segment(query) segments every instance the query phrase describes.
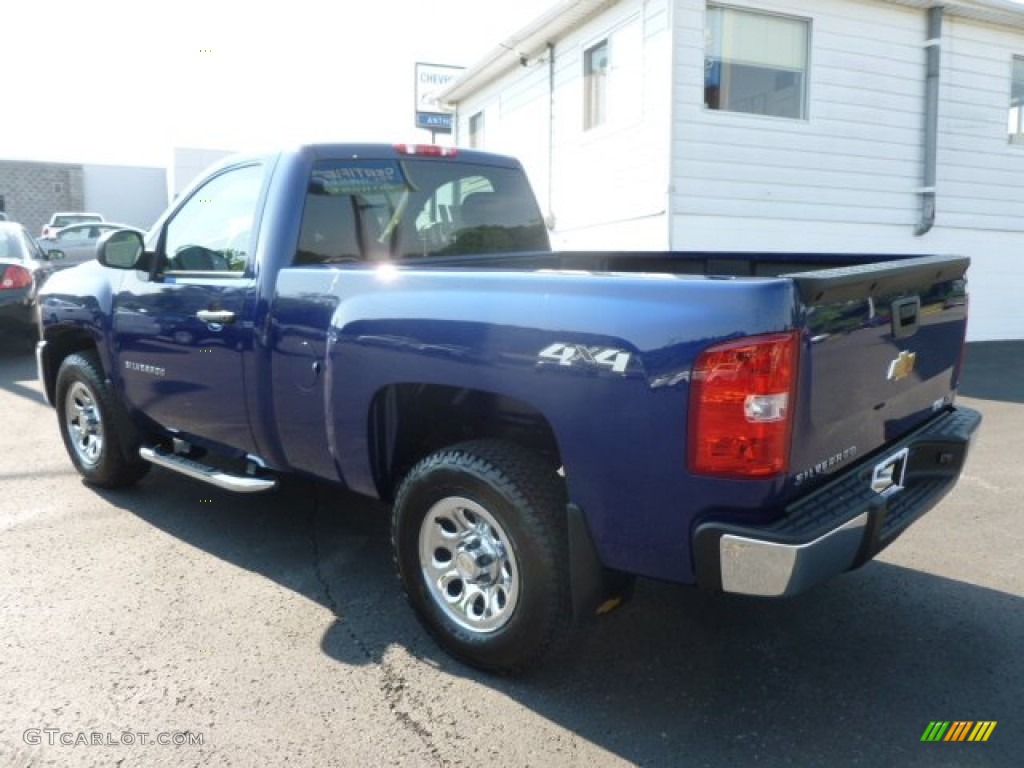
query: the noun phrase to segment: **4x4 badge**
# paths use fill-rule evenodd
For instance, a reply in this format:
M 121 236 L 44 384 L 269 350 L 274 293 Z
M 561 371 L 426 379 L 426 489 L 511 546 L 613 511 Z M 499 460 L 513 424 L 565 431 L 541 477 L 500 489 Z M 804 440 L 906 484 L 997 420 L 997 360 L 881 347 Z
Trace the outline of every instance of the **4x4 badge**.
M 887 375 L 887 379 L 891 381 L 899 381 L 912 373 L 916 363 L 916 354 L 905 350 L 900 353 L 898 357 L 890 362 Z

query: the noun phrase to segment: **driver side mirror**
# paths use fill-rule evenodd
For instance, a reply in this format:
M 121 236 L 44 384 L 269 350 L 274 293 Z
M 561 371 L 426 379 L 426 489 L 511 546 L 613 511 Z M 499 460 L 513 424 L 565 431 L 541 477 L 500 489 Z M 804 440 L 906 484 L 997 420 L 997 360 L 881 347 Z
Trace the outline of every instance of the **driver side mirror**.
M 97 244 L 97 259 L 101 265 L 117 269 L 128 270 L 145 267 L 141 264 L 145 250 L 143 238 L 139 233 L 129 230 L 114 230 L 103 234 Z
M 65 259 L 66 255 L 64 251 L 57 249 L 49 249 L 45 251 L 45 256 L 46 260 L 51 261 L 56 261 Z

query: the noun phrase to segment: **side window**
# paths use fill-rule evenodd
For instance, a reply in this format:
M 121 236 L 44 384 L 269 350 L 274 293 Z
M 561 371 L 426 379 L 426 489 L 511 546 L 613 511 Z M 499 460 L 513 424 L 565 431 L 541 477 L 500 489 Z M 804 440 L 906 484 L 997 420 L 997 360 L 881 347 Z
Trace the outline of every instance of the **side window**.
M 244 273 L 253 247 L 253 226 L 264 173 L 262 166 L 253 165 L 229 170 L 213 178 L 197 190 L 169 222 L 166 229 L 165 252 L 167 256 L 167 271 Z
M 72 244 L 85 241 L 89 238 L 90 232 L 88 228 L 78 228 L 67 231 L 63 231 L 56 236 L 57 242 L 68 244 Z
M 402 220 L 412 190 L 401 165 L 393 160 L 325 160 L 317 163 L 312 171 L 308 184 L 299 241 L 294 263 L 298 265 L 339 264 L 369 260 L 388 260 L 394 250 L 398 223 Z

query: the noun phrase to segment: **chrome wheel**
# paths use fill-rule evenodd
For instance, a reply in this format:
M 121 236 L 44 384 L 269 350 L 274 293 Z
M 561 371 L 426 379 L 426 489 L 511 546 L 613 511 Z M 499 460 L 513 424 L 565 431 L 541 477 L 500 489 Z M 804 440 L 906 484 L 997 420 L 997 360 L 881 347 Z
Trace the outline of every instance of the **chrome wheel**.
M 76 382 L 69 388 L 65 402 L 65 416 L 67 431 L 71 445 L 79 461 L 87 467 L 96 465 L 101 460 L 104 444 L 104 434 L 101 416 L 95 397 L 89 388 L 81 382 Z
M 69 355 L 61 362 L 54 387 L 55 411 L 64 445 L 73 464 L 86 482 L 100 487 L 115 488 L 130 486 L 145 475 L 151 465 L 137 455 L 142 440 L 141 434 L 129 419 L 112 386 L 105 376 L 96 350 L 83 350 Z
M 455 496 L 442 499 L 431 507 L 423 519 L 419 534 L 419 560 L 428 593 L 437 606 L 456 624 L 475 633 L 486 634 L 501 629 L 512 617 L 519 599 L 520 577 L 518 565 L 507 535 L 491 514 L 479 504 L 469 499 Z

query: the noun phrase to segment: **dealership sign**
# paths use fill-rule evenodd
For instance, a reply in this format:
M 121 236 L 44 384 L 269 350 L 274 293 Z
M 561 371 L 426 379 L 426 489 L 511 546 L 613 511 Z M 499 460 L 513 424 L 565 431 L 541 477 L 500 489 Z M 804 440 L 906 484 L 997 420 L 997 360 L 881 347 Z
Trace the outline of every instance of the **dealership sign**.
M 440 93 L 465 70 L 461 67 L 421 63 L 415 63 L 415 103 L 416 127 L 429 130 L 435 133 L 452 133 L 453 115 L 440 101 Z

